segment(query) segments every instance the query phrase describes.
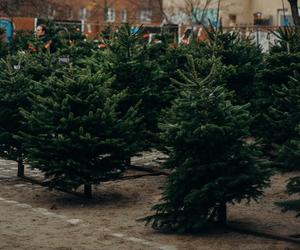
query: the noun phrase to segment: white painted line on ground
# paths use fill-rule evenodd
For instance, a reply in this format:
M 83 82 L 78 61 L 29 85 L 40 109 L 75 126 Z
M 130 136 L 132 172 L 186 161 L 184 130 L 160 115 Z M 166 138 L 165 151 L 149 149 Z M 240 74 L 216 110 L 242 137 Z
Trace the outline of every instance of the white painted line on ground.
M 16 204 L 17 207 L 23 208 L 27 208 L 31 209 L 33 207 L 31 205 L 23 203 Z
M 78 219 L 68 219 L 67 222 L 73 225 L 76 225 L 82 222 L 82 220 Z
M 57 214 L 53 213 L 52 216 L 53 217 L 58 218 L 63 220 L 67 220 L 67 216 Z
M 169 245 L 164 245 L 166 246 L 161 246 L 157 249 L 164 250 L 177 250 L 177 248 L 173 246 Z
M 112 233 L 109 235 L 119 238 L 123 238 L 126 236 L 124 234 L 118 233 Z
M 3 200 L 4 203 L 13 204 L 19 204 L 19 202 L 8 200 Z
M 16 184 L 13 186 L 19 188 L 22 187 L 26 187 L 28 185 L 24 184 Z
M 48 212 L 42 212 L 41 214 L 46 216 L 53 217 L 54 213 Z
M 134 237 L 128 237 L 130 238 L 126 238 L 130 241 L 137 242 L 137 243 L 141 243 L 145 242 L 145 240 Z
M 79 219 L 68 219 L 67 216 L 56 214 L 52 212 L 49 212 L 47 209 L 43 208 L 33 208 L 31 205 L 23 203 L 20 203 L 16 201 L 10 200 L 0 197 L 0 202 L 6 203 L 9 204 L 14 205 L 19 208 L 23 208 L 30 209 L 34 212 L 48 217 L 52 217 L 62 219 L 63 221 L 73 225 L 76 225 L 78 224 L 83 221 Z
M 48 210 L 44 208 L 33 208 L 32 210 L 35 212 L 39 213 L 43 213 L 48 212 Z

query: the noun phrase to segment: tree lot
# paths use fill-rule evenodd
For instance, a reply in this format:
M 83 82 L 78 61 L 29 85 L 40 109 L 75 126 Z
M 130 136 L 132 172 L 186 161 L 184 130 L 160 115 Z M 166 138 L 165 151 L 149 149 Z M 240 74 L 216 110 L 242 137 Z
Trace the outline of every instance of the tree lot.
M 299 170 L 299 109 L 299 87 L 298 46 L 286 46 L 290 39 L 299 39 L 297 28 L 288 31 L 288 37 L 282 37 L 282 43 L 274 47 L 270 54 L 264 54 L 251 41 L 219 29 L 208 30 L 209 40 L 187 46 L 170 47 L 168 43 L 147 44 L 140 33 L 132 33 L 128 26 L 124 26 L 106 42 L 106 48 L 100 50 L 90 42 L 79 39 L 69 46 L 62 42 L 57 46 L 55 53 L 39 51 L 35 53 L 10 51 L 8 57 L 3 57 L 1 64 L 3 69 L 0 73 L 0 102 L 2 115 L 0 121 L 0 142 L 1 156 L 14 160 L 25 160 L 34 168 L 40 169 L 45 175 L 45 181 L 52 187 L 75 189 L 84 184 L 86 196 L 91 197 L 91 185 L 120 176 L 128 166 L 128 159 L 145 149 L 154 148 L 160 149 L 170 156 L 164 166 L 172 170 L 164 185 L 162 202 L 153 207 L 154 213 L 145 219 L 156 229 L 181 232 L 205 230 L 209 227 L 226 224 L 226 204 L 258 199 L 263 193 L 263 188 L 267 186 L 272 170 Z M 299 193 L 299 178 L 294 178 L 288 185 L 289 193 Z M 299 210 L 299 200 L 282 204 L 286 209 Z M 68 54 L 71 63 L 62 64 L 60 59 Z M 268 130 L 277 135 L 271 137 Z M 285 68 L 286 75 L 280 75 Z M 8 126 L 12 120 L 14 127 Z

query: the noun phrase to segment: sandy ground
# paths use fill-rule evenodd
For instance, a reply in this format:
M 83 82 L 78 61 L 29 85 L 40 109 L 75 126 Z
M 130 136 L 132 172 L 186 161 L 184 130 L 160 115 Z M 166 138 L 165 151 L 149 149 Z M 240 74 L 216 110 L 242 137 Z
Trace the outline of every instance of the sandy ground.
M 179 249 L 196 250 L 209 249 L 226 250 L 241 249 L 246 250 L 265 249 L 276 250 L 300 249 L 300 244 L 293 243 L 238 233 L 227 230 L 198 235 L 182 235 L 158 233 L 150 227 L 145 227 L 143 222 L 136 220 L 152 213 L 149 208 L 160 199 L 160 187 L 164 180 L 164 176 L 153 176 L 130 180 L 107 182 L 93 188 L 94 200 L 88 200 L 58 191 L 50 191 L 43 187 L 26 182 L 15 177 L 16 173 L 15 163 L 1 160 L 0 165 L 0 249 L 24 249 L 28 250 L 43 249 L 72 250 L 91 249 L 117 249 L 132 250 L 139 249 L 143 250 L 152 249 L 172 250 Z M 242 204 L 229 207 L 229 220 L 253 230 L 287 236 L 300 234 L 300 219 L 295 219 L 295 213 L 281 213 L 280 209 L 274 205 L 274 201 L 284 200 L 289 197 L 283 192 L 287 179 L 291 176 L 300 175 L 300 173 L 277 175 L 272 179 L 272 186 L 266 190 L 266 195 L 258 203 Z M 142 158 L 139 163 L 147 165 L 148 158 Z

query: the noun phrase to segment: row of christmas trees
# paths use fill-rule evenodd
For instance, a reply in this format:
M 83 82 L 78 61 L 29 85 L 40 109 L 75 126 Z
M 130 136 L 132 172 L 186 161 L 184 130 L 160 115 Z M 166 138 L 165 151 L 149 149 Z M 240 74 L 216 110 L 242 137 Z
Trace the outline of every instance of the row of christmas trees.
M 90 42 L 82 40 L 79 36 L 71 43 L 64 43 L 61 38 L 54 53 L 21 50 L 23 42 L 17 43 L 4 53 L 0 62 L 0 155 L 5 158 L 18 161 L 21 166 L 25 161 L 45 174 L 46 180 L 50 186 L 72 189 L 84 184 L 86 195 L 91 195 L 91 185 L 119 176 L 124 172 L 131 156 L 148 149 L 157 148 L 170 156 L 164 166 L 172 170 L 164 185 L 162 202 L 153 207 L 155 215 L 144 218 L 156 228 L 182 232 L 199 230 L 215 224 L 226 224 L 226 204 L 258 198 L 269 183 L 269 179 L 274 170 L 300 170 L 300 51 L 298 47 L 300 37 L 296 28 L 285 28 L 276 33 L 282 40 L 267 54 L 262 54 L 261 50 L 249 40 L 236 33 L 225 32 L 221 29 L 209 29 L 207 41 L 186 46 L 171 47 L 161 36 L 161 43 L 148 45 L 139 32 L 134 32 L 125 24 L 105 42 L 105 48 L 100 50 Z M 299 193 L 300 177 L 289 180 L 288 189 L 289 193 Z M 296 199 L 283 204 L 286 208 L 299 211 L 300 202 Z

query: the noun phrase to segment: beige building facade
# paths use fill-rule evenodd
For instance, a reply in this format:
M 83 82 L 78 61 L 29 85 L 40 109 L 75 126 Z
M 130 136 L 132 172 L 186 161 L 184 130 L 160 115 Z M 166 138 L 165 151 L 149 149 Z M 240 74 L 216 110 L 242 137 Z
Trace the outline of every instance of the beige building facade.
M 287 23 L 292 23 L 292 20 L 290 6 L 287 0 L 281 1 L 283 0 L 221 0 L 220 5 L 220 16 L 225 27 L 232 26 L 250 26 L 254 25 L 273 26 L 280 26 Z M 164 0 L 164 9 L 171 22 L 188 24 L 192 22 L 193 20 L 190 6 L 187 5 L 185 0 Z M 217 10 L 218 0 L 211 0 L 211 2 L 207 8 L 209 15 L 208 15 L 210 19 L 216 18 L 217 14 Z M 194 2 L 200 3 L 196 8 L 201 11 L 204 7 L 206 0 L 194 0 Z M 299 7 L 300 5 L 300 0 L 299 1 Z

